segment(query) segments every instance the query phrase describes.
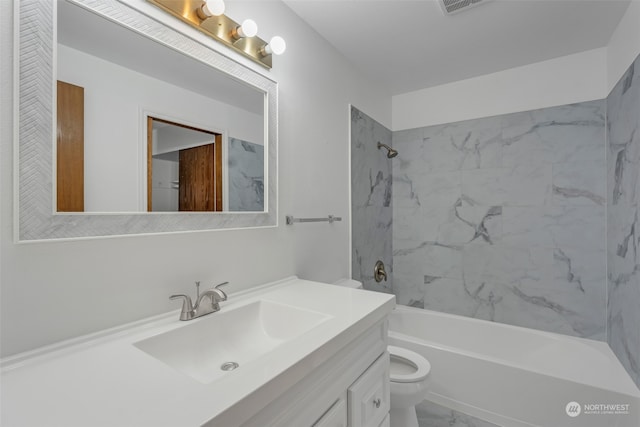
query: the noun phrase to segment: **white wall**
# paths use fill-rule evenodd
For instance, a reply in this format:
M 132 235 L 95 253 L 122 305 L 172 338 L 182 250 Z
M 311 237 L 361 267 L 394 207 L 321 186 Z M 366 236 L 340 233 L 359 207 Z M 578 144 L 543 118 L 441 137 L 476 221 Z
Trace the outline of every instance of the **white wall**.
M 228 14 L 238 21 L 251 16 L 259 22 L 261 37 L 267 39 L 278 33 L 287 39 L 288 49 L 284 56 L 275 58 L 273 70 L 269 73 L 247 60 L 227 51 L 231 57 L 268 75 L 279 83 L 279 226 L 274 228 L 170 234 L 14 245 L 12 238 L 12 56 L 13 2 L 0 1 L 1 64 L 0 107 L 1 111 L 0 216 L 0 303 L 2 355 L 7 355 L 178 308 L 176 302 L 167 300 L 170 294 L 193 292 L 193 281 L 201 280 L 204 285 L 229 280 L 231 292 L 294 274 L 317 280 L 334 280 L 348 273 L 348 223 L 284 225 L 284 215 L 348 215 L 348 186 L 349 118 L 347 104 L 352 103 L 388 127 L 391 122 L 389 96 L 363 78 L 326 42 L 280 2 L 228 2 Z M 217 47 L 214 42 L 199 34 L 204 42 Z M 142 6 L 153 7 L 143 0 L 134 0 Z M 164 21 L 170 18 L 159 12 Z
M 392 119 L 394 131 L 510 113 L 586 101 L 601 99 L 607 96 L 606 85 L 606 48 L 601 48 L 498 72 L 395 96 L 392 99 Z
M 165 126 L 153 131 L 153 146 L 152 150 L 154 155 L 178 151 L 182 149 L 191 148 L 208 144 L 215 143 L 215 136 L 208 133 L 198 131 L 187 128 L 171 125 L 173 126 Z
M 632 0 L 628 8 L 606 47 L 596 49 L 460 81 L 393 96 L 392 101 L 392 127 L 394 131 L 523 111 L 560 105 L 606 98 L 615 85 L 640 52 L 640 0 Z
M 626 12 L 611 38 L 607 47 L 607 94 L 610 92 L 640 53 L 640 0 L 632 0 Z
M 157 158 L 153 158 L 152 162 L 153 174 L 152 203 L 153 211 L 157 211 L 174 212 L 179 210 L 179 194 L 178 189 L 174 186 L 173 182 L 178 181 L 179 177 L 179 162 Z
M 147 161 L 142 148 L 147 146 L 142 130 L 146 128 L 146 121 L 142 115 L 144 110 L 158 117 L 172 119 L 178 122 L 204 126 L 208 129 L 228 132 L 231 136 L 259 141 L 263 140 L 264 119 L 257 115 L 148 76 L 64 45 L 58 44 L 58 79 L 84 88 L 85 110 L 85 212 L 135 212 L 147 205 L 143 202 L 146 191 L 144 182 L 140 182 L 145 175 L 143 168 Z

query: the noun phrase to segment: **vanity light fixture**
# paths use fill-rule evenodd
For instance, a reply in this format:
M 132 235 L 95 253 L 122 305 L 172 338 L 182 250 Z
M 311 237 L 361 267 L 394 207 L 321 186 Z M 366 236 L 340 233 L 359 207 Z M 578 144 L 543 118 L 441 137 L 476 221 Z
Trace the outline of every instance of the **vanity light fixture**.
M 256 36 L 258 29 L 256 22 L 250 19 L 246 19 L 240 24 L 224 15 L 225 7 L 224 0 L 148 0 L 148 1 L 211 37 L 219 41 L 238 52 L 260 64 L 268 69 L 272 68 L 272 56 L 283 54 L 286 49 L 286 44 L 283 38 L 279 36 L 272 37 L 268 43 Z

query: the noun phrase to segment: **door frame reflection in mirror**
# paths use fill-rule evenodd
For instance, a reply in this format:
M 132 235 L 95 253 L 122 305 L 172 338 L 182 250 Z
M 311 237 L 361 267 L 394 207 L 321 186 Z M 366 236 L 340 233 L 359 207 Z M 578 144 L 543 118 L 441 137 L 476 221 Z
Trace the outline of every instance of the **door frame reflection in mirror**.
M 14 36 L 18 43 L 16 51 L 16 134 L 14 151 L 16 159 L 14 186 L 15 200 L 15 241 L 20 242 L 57 239 L 69 239 L 228 229 L 278 227 L 277 178 L 278 128 L 278 84 L 265 75 L 226 56 L 215 43 L 198 41 L 190 36 L 184 25 L 177 21 L 151 18 L 153 5 L 142 2 L 127 4 L 118 0 L 66 0 L 71 4 L 78 6 L 98 16 L 142 35 L 161 45 L 197 60 L 265 94 L 264 99 L 265 146 L 264 211 L 255 212 L 185 213 L 63 213 L 56 213 L 55 156 L 55 122 L 56 38 L 57 3 L 49 0 L 23 0 L 16 5 L 17 23 Z M 38 31 L 38 37 L 33 36 L 34 31 Z
M 153 209 L 153 189 L 155 182 L 153 178 L 153 157 L 158 154 L 153 146 L 154 132 L 154 122 L 162 123 L 166 125 L 211 135 L 213 139 L 213 154 L 210 160 L 213 164 L 212 170 L 214 174 L 210 178 L 211 189 L 203 191 L 203 196 L 208 198 L 209 194 L 212 193 L 212 199 L 206 208 L 187 209 L 182 206 L 182 202 L 187 183 L 181 181 L 182 173 L 178 172 L 177 187 L 171 187 L 177 190 L 176 197 L 177 208 L 175 212 L 200 211 L 222 212 L 225 208 L 223 201 L 223 184 L 227 175 L 223 154 L 225 150 L 226 132 L 221 130 L 193 123 L 186 123 L 182 120 L 148 111 L 144 111 L 143 118 L 145 132 L 142 140 L 144 153 L 142 158 L 146 159 L 141 176 L 144 189 L 140 190 L 144 200 L 143 204 L 148 212 L 167 212 L 167 209 Z M 179 153 L 183 150 L 200 147 L 207 144 L 199 142 L 184 145 L 180 148 L 176 147 L 169 151 Z M 183 170 L 185 166 L 182 161 L 178 160 L 178 171 Z M 161 154 L 169 153 L 165 151 Z

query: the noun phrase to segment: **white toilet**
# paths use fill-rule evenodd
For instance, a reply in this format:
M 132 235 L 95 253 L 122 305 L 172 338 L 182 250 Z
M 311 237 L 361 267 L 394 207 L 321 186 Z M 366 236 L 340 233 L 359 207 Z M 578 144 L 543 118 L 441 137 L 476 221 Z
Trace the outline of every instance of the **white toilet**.
M 388 351 L 390 355 L 390 386 L 391 402 L 390 419 L 392 427 L 418 427 L 418 423 L 415 405 L 421 402 L 425 399 L 428 388 L 428 378 L 431 366 L 427 359 L 417 353 L 405 348 L 388 345 Z
M 389 345 L 387 349 L 390 355 L 390 389 L 391 399 L 390 424 L 394 427 L 418 427 L 415 405 L 424 400 L 428 389 L 428 380 L 431 366 L 427 359 L 417 353 L 405 348 Z M 362 283 L 351 279 L 340 279 L 333 284 L 354 288 L 363 289 Z

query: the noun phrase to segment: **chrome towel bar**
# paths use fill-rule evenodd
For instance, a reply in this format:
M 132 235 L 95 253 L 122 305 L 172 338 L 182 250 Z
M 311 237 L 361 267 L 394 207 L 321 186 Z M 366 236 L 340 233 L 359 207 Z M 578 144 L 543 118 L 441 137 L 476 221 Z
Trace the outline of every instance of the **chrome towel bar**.
M 295 218 L 290 215 L 286 215 L 286 225 L 293 225 L 294 223 L 313 222 L 327 222 L 332 223 L 336 221 L 342 221 L 342 217 L 336 217 L 332 215 L 328 215 L 328 217 L 318 218 Z

